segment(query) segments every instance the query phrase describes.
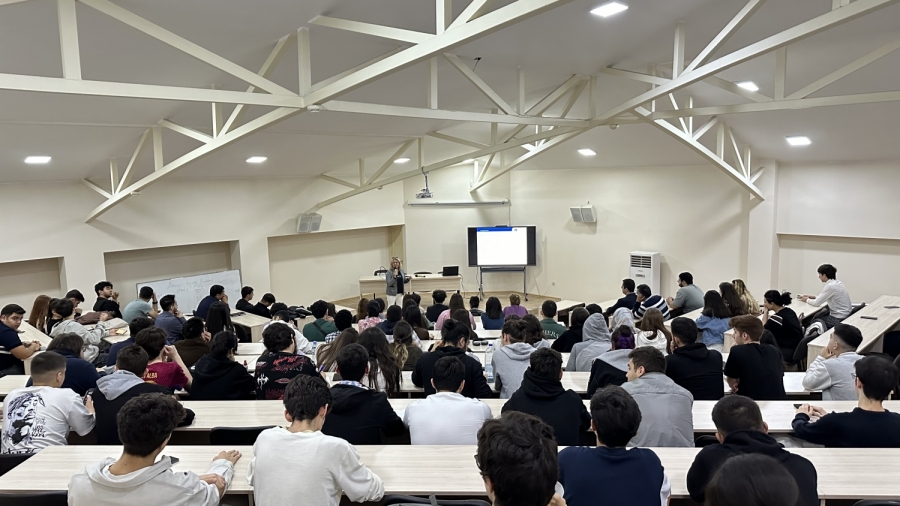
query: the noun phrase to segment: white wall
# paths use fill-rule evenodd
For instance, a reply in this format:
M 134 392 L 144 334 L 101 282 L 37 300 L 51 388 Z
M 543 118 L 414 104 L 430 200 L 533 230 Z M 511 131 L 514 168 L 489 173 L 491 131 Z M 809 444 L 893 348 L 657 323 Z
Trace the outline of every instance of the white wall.
M 45 259 L 0 263 L 0 307 L 13 303 L 18 304 L 30 312 L 35 298 L 39 295 L 47 295 L 53 298 L 64 296 L 66 290 L 62 289 L 60 285 L 60 271 L 58 258 L 49 258 Z

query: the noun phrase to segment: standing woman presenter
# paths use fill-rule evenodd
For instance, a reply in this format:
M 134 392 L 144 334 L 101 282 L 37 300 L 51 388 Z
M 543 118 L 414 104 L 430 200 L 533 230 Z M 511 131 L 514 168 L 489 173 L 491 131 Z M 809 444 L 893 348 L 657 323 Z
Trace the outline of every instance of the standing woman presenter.
M 385 273 L 387 302 L 388 307 L 396 304 L 401 299 L 404 292 L 404 286 L 409 283 L 410 279 L 402 269 L 399 257 L 392 257 L 390 269 Z

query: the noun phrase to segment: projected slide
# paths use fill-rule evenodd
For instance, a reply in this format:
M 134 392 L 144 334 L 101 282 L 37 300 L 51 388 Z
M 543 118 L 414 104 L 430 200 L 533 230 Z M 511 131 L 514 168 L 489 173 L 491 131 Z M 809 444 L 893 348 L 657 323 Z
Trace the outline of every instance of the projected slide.
M 482 266 L 499 265 L 506 265 L 511 266 L 528 264 L 528 227 L 479 227 L 476 232 L 477 238 L 477 263 Z

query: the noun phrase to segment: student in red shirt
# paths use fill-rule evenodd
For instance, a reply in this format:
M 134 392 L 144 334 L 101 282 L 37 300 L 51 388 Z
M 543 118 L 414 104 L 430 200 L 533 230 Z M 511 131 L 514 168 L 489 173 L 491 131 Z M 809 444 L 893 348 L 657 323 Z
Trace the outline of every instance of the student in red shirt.
M 152 327 L 140 331 L 135 338 L 135 344 L 144 349 L 151 358 L 147 370 L 144 374 L 144 380 L 163 386 L 172 390 L 189 389 L 192 382 L 192 377 L 190 371 L 181 358 L 174 346 L 166 344 L 167 333 L 163 329 Z

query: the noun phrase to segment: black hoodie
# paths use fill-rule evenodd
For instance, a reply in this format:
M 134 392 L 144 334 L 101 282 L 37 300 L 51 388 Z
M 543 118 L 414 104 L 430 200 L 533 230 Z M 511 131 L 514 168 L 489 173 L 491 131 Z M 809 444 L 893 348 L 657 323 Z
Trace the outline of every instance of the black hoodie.
M 591 418 L 580 396 L 572 390 L 566 390 L 562 387 L 561 380 L 542 377 L 535 374 L 529 368 L 524 374 L 522 382 L 519 388 L 503 406 L 501 412 L 517 411 L 536 416 L 552 427 L 558 444 L 565 446 L 576 446 L 580 444 L 580 433 L 589 430 Z
M 494 392 L 487 383 L 481 363 L 477 360 L 467 355 L 464 350 L 454 346 L 439 347 L 433 352 L 424 352 L 415 365 L 412 375 L 412 380 L 415 386 L 424 388 L 426 396 L 435 393 L 435 389 L 431 384 L 434 366 L 439 359 L 448 356 L 458 357 L 462 361 L 465 367 L 465 385 L 461 393 L 464 397 L 481 399 L 494 397 Z
M 723 372 L 723 361 L 722 356 L 717 350 L 709 350 L 703 343 L 693 343 L 676 349 L 666 357 L 666 373 L 675 383 L 691 392 L 695 400 L 720 400 L 724 395 Z
M 583 338 L 583 325 L 572 325 L 561 335 L 554 342 L 551 346 L 551 348 L 562 353 L 570 353 L 575 344 L 582 342 Z
M 190 389 L 191 400 L 232 400 L 251 399 L 255 398 L 256 381 L 243 365 L 227 358 L 218 360 L 208 353 L 199 359 L 191 372 L 193 379 Z
M 695 501 L 703 503 L 705 499 L 705 488 L 712 476 L 728 457 L 743 454 L 761 454 L 769 456 L 782 463 L 796 481 L 800 494 L 800 505 L 805 506 L 815 506 L 819 504 L 817 489 L 817 472 L 812 463 L 805 458 L 787 451 L 772 437 L 762 432 L 746 430 L 732 432 L 726 436 L 723 443 L 704 447 L 697 455 L 687 474 L 686 483 L 691 498 Z
M 385 393 L 348 384 L 336 384 L 331 389 L 333 400 L 330 411 L 326 417 L 322 430 L 324 434 L 344 439 L 353 445 L 379 445 L 383 443 L 381 435 L 388 437 L 394 437 L 404 434 L 406 430 L 402 420 L 393 409 Z

